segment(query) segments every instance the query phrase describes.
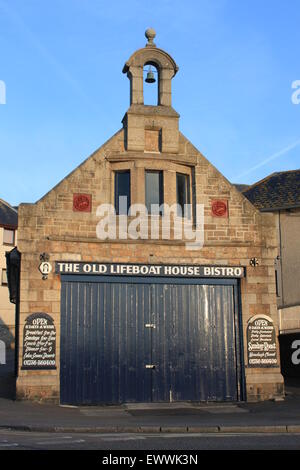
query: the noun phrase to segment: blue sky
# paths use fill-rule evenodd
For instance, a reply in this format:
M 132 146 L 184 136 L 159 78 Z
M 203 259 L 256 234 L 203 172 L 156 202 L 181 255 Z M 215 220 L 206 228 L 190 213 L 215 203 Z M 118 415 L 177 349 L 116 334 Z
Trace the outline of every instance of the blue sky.
M 300 168 L 300 105 L 292 104 L 292 82 L 300 79 L 299 45 L 300 41 L 300 4 L 299 0 L 153 0 L 110 0 L 0 0 L 0 80 L 6 84 L 6 105 L 0 105 L 0 134 L 1 184 L 0 197 L 13 204 L 36 201 L 121 127 L 121 120 L 129 105 L 129 81 L 121 70 L 132 52 L 146 44 L 144 34 L 146 27 L 153 27 L 157 31 L 156 44 L 171 54 L 179 66 L 179 71 L 173 81 L 173 106 L 181 115 L 180 130 L 230 181 L 250 184 L 273 172 Z

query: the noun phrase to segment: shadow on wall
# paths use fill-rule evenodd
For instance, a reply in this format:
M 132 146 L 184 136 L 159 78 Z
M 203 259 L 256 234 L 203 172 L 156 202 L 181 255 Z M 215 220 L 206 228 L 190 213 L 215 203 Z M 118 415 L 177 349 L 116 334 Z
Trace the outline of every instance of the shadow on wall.
M 5 398 L 16 399 L 16 387 L 15 364 L 15 345 L 14 330 L 14 326 L 9 326 L 4 323 L 0 317 L 0 398 Z

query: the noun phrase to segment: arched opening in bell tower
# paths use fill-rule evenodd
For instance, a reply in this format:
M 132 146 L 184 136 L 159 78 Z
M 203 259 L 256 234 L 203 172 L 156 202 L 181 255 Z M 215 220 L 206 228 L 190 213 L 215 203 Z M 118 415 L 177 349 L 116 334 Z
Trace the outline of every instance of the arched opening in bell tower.
M 144 105 L 158 106 L 160 104 L 159 101 L 159 67 L 155 62 L 151 61 L 147 61 L 144 65 L 143 70 L 143 91 Z

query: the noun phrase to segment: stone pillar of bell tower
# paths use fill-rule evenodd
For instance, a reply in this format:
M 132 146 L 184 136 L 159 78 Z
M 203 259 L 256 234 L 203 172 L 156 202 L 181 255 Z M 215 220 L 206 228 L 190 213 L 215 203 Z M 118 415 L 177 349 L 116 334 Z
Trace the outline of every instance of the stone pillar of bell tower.
M 164 51 L 156 47 L 154 40 L 156 34 L 154 30 L 150 28 L 146 30 L 145 35 L 148 41 L 145 47 L 136 51 L 125 64 L 123 68 L 123 73 L 126 73 L 130 81 L 130 107 L 122 120 L 125 132 L 125 140 L 126 150 L 132 151 L 146 152 L 150 150 L 147 146 L 149 131 L 152 131 L 153 137 L 157 131 L 159 152 L 172 153 L 178 153 L 179 127 L 179 115 L 171 106 L 172 101 L 171 84 L 172 79 L 178 71 L 178 67 L 172 57 Z M 151 65 L 157 68 L 158 91 L 157 106 L 144 105 L 143 86 L 143 71 L 145 65 Z

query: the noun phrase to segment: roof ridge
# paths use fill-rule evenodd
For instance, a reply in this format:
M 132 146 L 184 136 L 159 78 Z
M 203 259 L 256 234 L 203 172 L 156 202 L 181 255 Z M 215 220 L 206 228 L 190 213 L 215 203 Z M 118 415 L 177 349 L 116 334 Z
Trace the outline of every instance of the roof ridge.
M 289 170 L 277 172 L 278 174 L 282 174 L 296 172 L 294 173 L 299 172 L 300 172 L 300 167 L 299 169 Z
M 291 170 L 288 170 L 284 171 L 274 172 L 262 179 L 251 185 L 246 189 L 241 192 L 244 193 L 259 185 L 264 182 L 268 180 L 276 175 L 282 175 L 288 173 L 295 173 L 300 172 L 300 169 L 295 169 Z
M 277 210 L 285 208 L 300 207 L 300 170 L 296 169 L 297 170 L 291 170 L 279 172 L 275 172 L 254 184 L 242 192 L 244 196 L 248 198 L 253 204 L 261 210 Z
M 242 191 L 242 193 L 246 192 L 250 190 L 256 186 L 268 180 L 275 175 L 279 173 L 278 172 L 274 172 L 264 178 L 256 182 L 251 185 L 249 185 L 249 186 L 246 190 Z
M 5 205 L 10 209 L 14 211 L 18 214 L 18 211 L 6 201 L 1 198 L 0 197 L 0 202 L 1 202 Z

